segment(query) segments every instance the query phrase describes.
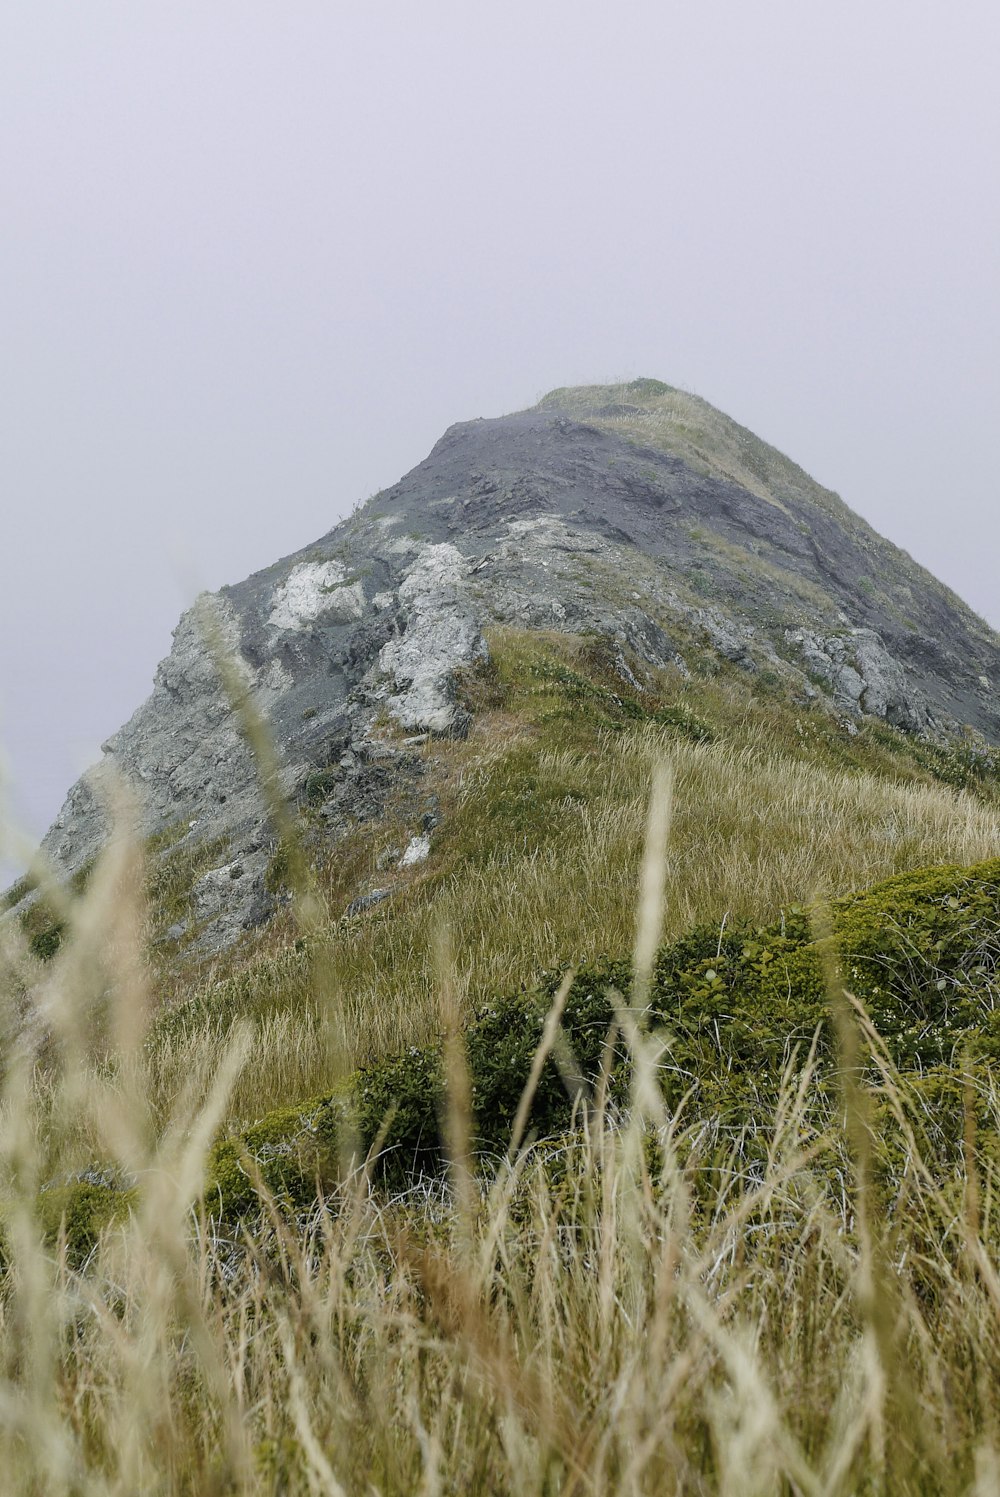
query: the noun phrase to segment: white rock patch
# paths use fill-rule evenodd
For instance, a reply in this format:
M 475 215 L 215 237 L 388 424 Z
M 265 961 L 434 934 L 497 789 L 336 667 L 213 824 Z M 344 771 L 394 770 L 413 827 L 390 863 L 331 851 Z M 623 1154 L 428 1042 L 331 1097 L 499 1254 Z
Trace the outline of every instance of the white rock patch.
M 299 563 L 274 590 L 268 622 L 275 628 L 286 630 L 303 630 L 321 617 L 344 623 L 360 618 L 364 610 L 364 593 L 360 582 L 348 583 L 343 565 L 336 561 Z
M 379 655 L 380 669 L 393 680 L 396 691 L 386 704 L 399 723 L 406 728 L 446 732 L 456 720 L 456 709 L 451 697 L 451 680 L 454 670 L 485 651 L 485 644 L 461 588 L 467 565 L 461 552 L 449 543 L 424 545 L 398 590 L 399 603 L 407 619 L 404 634 L 385 643 Z
M 400 859 L 399 864 L 400 868 L 410 867 L 426 860 L 430 852 L 430 837 L 426 833 L 411 838 Z

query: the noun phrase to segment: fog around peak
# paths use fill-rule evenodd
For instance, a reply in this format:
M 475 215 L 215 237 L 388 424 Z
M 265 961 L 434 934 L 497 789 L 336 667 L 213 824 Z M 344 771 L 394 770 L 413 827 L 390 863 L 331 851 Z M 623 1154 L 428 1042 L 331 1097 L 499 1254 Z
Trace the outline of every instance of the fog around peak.
M 937 6 L 847 4 L 827 11 L 779 0 L 761 7 L 567 4 L 331 6 L 325 3 L 134 6 L 123 0 L 37 0 L 4 16 L 0 54 L 0 178 L 4 186 L 2 480 L 0 729 L 19 825 L 38 836 L 82 767 L 146 695 L 179 613 L 197 588 L 236 580 L 321 535 L 354 504 L 416 464 L 451 422 L 523 407 L 553 386 L 649 375 L 697 392 L 788 454 L 1000 626 L 992 428 L 999 402 L 995 66 L 1000 19 L 982 0 L 941 19 Z

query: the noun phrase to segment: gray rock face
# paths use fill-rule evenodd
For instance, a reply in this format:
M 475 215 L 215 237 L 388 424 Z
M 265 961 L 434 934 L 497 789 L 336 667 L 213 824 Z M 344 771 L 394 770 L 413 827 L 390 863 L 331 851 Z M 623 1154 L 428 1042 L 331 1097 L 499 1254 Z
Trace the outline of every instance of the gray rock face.
M 452 427 L 420 466 L 313 545 L 213 597 L 215 628 L 273 734 L 283 793 L 318 799 L 332 838 L 353 820 L 377 817 L 392 788 L 416 773 L 412 748 L 382 743 L 377 725 L 387 716 L 414 736 L 464 731 L 454 696 L 455 671 L 486 653 L 483 629 L 493 622 L 538 629 L 599 632 L 651 664 L 687 668 L 678 639 L 693 639 L 749 670 L 776 669 L 814 696 L 816 682 L 848 714 L 869 713 L 910 731 L 937 732 L 961 722 L 1000 742 L 1000 717 L 989 682 L 1000 680 L 1000 640 L 963 604 L 771 449 L 754 456 L 753 475 L 737 483 L 619 427 L 640 408 L 598 405 L 588 419 L 570 419 L 552 396 L 533 412 Z M 264 877 L 274 844 L 253 758 L 194 609 L 182 618 L 149 698 L 104 747 L 103 764 L 74 786 L 43 845 L 62 868 L 75 871 L 97 851 L 107 834 L 103 783 L 117 773 L 137 791 L 145 835 L 181 827 L 186 839 L 218 843 L 218 862 L 199 878 L 194 897 L 202 950 L 225 947 L 270 912 Z M 747 452 L 746 434 L 731 424 L 723 432 L 734 451 Z M 728 419 L 712 411 L 713 433 Z
M 151 834 L 183 819 L 204 829 L 251 815 L 256 802 L 254 761 L 221 685 L 195 609 L 184 614 L 174 634 L 171 654 L 158 666 L 153 693 L 126 724 L 103 745 L 105 757 L 100 766 L 76 784 L 42 845 L 58 863 L 73 871 L 86 862 L 102 844 L 107 832 L 105 800 L 115 773 L 129 783 L 139 796 L 143 830 Z M 284 683 L 280 665 L 259 682 L 239 655 L 238 616 L 225 598 L 218 599 L 215 614 L 221 639 L 245 678 L 260 686 L 265 699 Z
M 838 705 L 852 713 L 864 713 L 883 719 L 893 726 L 912 732 L 931 730 L 941 726 L 923 692 L 908 676 L 900 662 L 890 655 L 879 636 L 871 629 L 855 629 L 843 634 L 821 637 L 808 630 L 786 630 L 786 642 L 798 648 L 809 672 L 829 684 Z

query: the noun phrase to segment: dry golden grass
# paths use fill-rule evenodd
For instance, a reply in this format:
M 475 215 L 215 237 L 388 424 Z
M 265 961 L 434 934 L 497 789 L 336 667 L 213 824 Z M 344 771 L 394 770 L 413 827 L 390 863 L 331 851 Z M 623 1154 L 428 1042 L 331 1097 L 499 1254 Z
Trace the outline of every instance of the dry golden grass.
M 155 1030 L 148 1057 L 150 1094 L 166 1107 L 177 1080 L 203 1065 L 210 1071 L 234 1015 L 256 1018 L 252 1067 L 236 1085 L 227 1113 L 243 1120 L 330 1086 L 324 1020 L 328 1002 L 344 1021 L 349 1065 L 427 1042 L 439 1029 L 432 935 L 443 922 L 451 929 L 462 988 L 471 1003 L 535 980 L 542 971 L 629 948 L 634 919 L 635 881 L 644 835 L 650 766 L 665 753 L 675 776 L 673 832 L 666 881 L 666 936 L 671 939 L 697 923 L 739 919 L 767 922 L 782 907 L 848 891 L 935 861 L 970 863 L 996 855 L 1000 845 L 1000 811 L 941 785 L 906 785 L 789 760 L 750 740 L 739 747 L 681 742 L 647 726 L 602 738 L 596 753 L 530 747 L 508 737 L 495 744 L 486 725 L 468 744 L 431 750 L 458 763 L 451 766 L 457 831 L 443 834 L 430 862 L 401 886 L 399 896 L 360 919 L 334 922 L 321 937 L 324 993 L 318 1004 L 309 956 L 287 944 L 249 956 L 234 974 L 200 980 L 192 999 Z M 483 822 L 484 807 L 508 808 L 513 756 L 518 756 L 515 788 L 534 797 L 523 829 L 501 816 Z
M 841 1113 L 815 1101 L 808 1072 L 789 1075 L 773 1117 L 751 1119 L 743 1136 L 663 1111 L 654 1079 L 660 1044 L 621 1016 L 634 1058 L 631 1106 L 620 1116 L 604 1103 L 560 1144 L 517 1150 L 491 1181 L 472 1182 L 466 1168 L 466 1090 L 460 1045 L 451 1049 L 451 1179 L 387 1201 L 360 1170 L 346 1178 L 337 1199 L 295 1224 L 275 1213 L 238 1239 L 218 1232 L 196 1210 L 206 1151 L 234 1090 L 254 1076 L 261 1048 L 244 1027 L 222 1037 L 174 1089 L 170 1118 L 158 1120 L 142 1056 L 145 991 L 133 849 L 115 842 L 77 912 L 75 938 L 35 989 L 47 1017 L 47 1094 L 38 1095 L 39 1032 L 25 1029 L 7 1051 L 0 1153 L 5 1270 L 0 1288 L 0 1452 L 5 1493 L 79 1497 L 145 1494 L 451 1493 L 666 1494 L 992 1494 L 1000 1490 L 1000 1228 L 996 1179 L 968 1147 L 965 1166 L 936 1179 L 909 1131 L 900 1080 L 884 1067 L 877 1099 L 896 1117 L 905 1159 L 888 1182 L 873 1179 L 868 1157 L 872 1099 L 849 1067 L 862 1020 L 836 992 L 847 1080 Z M 105 1233 L 84 1266 L 71 1267 L 64 1242 L 47 1243 L 38 1212 L 52 1168 L 52 1119 L 70 1116 L 135 1185 L 131 1214 Z M 978 856 L 989 827 L 946 797 L 883 799 L 830 782 L 826 833 L 867 806 Z M 661 932 L 661 876 L 673 920 L 679 849 L 670 868 L 647 856 L 636 921 L 639 857 L 632 864 L 631 913 L 621 932 L 642 966 Z M 782 826 L 821 811 L 796 778 L 758 765 Z M 698 773 L 732 781 L 731 759 L 701 754 L 675 757 L 675 849 L 681 847 L 684 789 Z M 635 783 L 637 853 L 647 826 L 653 853 L 666 828 Z M 439 940 L 434 979 L 454 1014 L 455 970 Z M 650 762 L 646 738 L 622 752 L 622 776 Z M 113 1056 L 96 1053 L 88 1025 L 104 1012 Z M 801 852 L 776 878 L 822 867 Z M 1000 1096 L 979 1100 L 1000 1127 Z M 720 807 L 710 828 L 731 825 Z
M 1000 847 L 1000 812 L 941 785 L 899 783 L 791 758 L 750 726 L 735 743 L 689 743 L 650 723 L 580 737 L 549 717 L 551 700 L 540 690 L 535 718 L 484 714 L 466 744 L 430 745 L 428 770 L 449 810 L 429 861 L 368 919 L 347 921 L 301 863 L 300 935 L 190 983 L 186 1001 L 158 1015 L 147 960 L 138 849 L 116 837 L 70 912 L 70 935 L 51 964 L 33 963 L 12 923 L 0 927 L 5 1064 L 0 1101 L 0 1489 L 14 1497 L 134 1497 L 138 1494 L 500 1493 L 573 1494 L 1000 1494 L 1000 1182 L 970 1123 L 964 1158 L 946 1170 L 924 1158 L 901 1081 L 887 1064 L 870 1093 L 851 1064 L 864 1018 L 835 987 L 845 1086 L 833 1108 L 804 1072 L 790 1072 L 772 1116 L 749 1116 L 742 1131 L 664 1109 L 655 1079 L 662 1041 L 641 1031 L 641 982 L 658 939 L 703 921 L 772 918 L 778 908 L 936 861 L 978 862 Z M 397 1050 L 447 1032 L 450 1176 L 387 1199 L 357 1167 L 307 1218 L 291 1221 L 264 1198 L 262 1221 L 220 1228 L 199 1202 L 209 1148 L 220 1127 L 324 1089 L 357 1058 Z M 458 1030 L 463 1004 L 589 954 L 635 950 L 640 990 L 618 1018 L 633 1054 L 631 1105 L 616 1111 L 601 1094 L 571 1136 L 512 1149 L 492 1179 L 468 1172 L 468 1088 Z M 126 1210 L 79 1262 L 80 1226 L 51 1238 L 62 1209 L 85 1209 L 85 1193 L 59 1190 L 96 1158 L 130 1191 Z M 870 1159 L 876 1115 L 895 1136 L 896 1164 L 875 1176 Z M 976 1098 L 977 1126 L 1000 1130 L 1000 1095 Z M 542 1044 L 558 1045 L 555 1016 Z

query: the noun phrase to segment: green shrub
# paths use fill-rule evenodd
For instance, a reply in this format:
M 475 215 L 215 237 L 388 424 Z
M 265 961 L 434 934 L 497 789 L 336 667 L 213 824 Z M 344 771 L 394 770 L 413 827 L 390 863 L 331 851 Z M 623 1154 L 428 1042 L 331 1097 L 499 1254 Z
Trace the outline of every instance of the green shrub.
M 627 393 L 634 397 L 656 397 L 670 394 L 671 387 L 658 379 L 647 377 L 643 377 L 631 381 L 627 387 Z
M 655 969 L 649 1016 L 665 1041 L 661 1080 L 670 1104 L 693 1092 L 693 1104 L 715 1118 L 743 1125 L 758 1106 L 774 1100 L 784 1067 L 795 1049 L 804 1056 L 818 1033 L 820 1062 L 828 1070 L 835 1053 L 825 972 L 838 962 L 842 980 L 865 1004 L 898 1067 L 915 1074 L 926 1093 L 931 1075 L 953 1096 L 956 1066 L 1000 1060 L 1000 1021 L 993 1007 L 995 973 L 1000 960 L 1000 864 L 999 860 L 968 869 L 941 866 L 894 878 L 831 906 L 832 935 L 815 939 L 809 912 L 792 908 L 768 928 L 700 927 L 661 951 Z M 355 1073 L 348 1090 L 357 1143 L 366 1152 L 385 1130 L 377 1169 L 382 1180 L 395 1185 L 441 1166 L 440 1119 L 446 1090 L 440 1046 L 427 1046 L 382 1061 Z M 330 1096 L 273 1114 L 215 1150 L 212 1191 L 226 1213 L 252 1207 L 255 1191 L 243 1159 L 252 1158 L 271 1192 L 300 1206 L 314 1198 L 316 1182 L 332 1184 L 347 1103 Z M 536 991 L 507 996 L 479 1011 L 466 1035 L 476 1146 L 486 1156 L 504 1151 L 559 977 L 553 973 Z M 603 1065 L 616 1002 L 630 993 L 631 973 L 628 961 L 604 959 L 577 971 L 563 1013 L 563 1030 L 583 1077 L 594 1080 Z M 528 1124 L 539 1136 L 558 1134 L 569 1125 L 574 1104 L 551 1058 L 541 1074 Z M 611 1076 L 623 1096 L 628 1063 L 620 1038 L 610 1053 Z M 955 1137 L 955 1118 L 941 1136 Z
M 306 778 L 303 789 L 305 803 L 309 806 L 321 805 L 335 790 L 343 778 L 343 773 L 339 766 L 329 766 L 312 772 Z
M 344 1103 L 334 1095 L 309 1100 L 297 1106 L 274 1110 L 235 1137 L 221 1140 L 212 1150 L 205 1201 L 210 1212 L 234 1218 L 253 1210 L 258 1204 L 258 1182 L 282 1205 L 296 1209 L 307 1207 L 316 1199 L 317 1187 L 336 1182 L 339 1164 L 338 1149 L 343 1127 Z
M 103 1229 L 126 1215 L 134 1199 L 134 1192 L 121 1190 L 109 1183 L 79 1180 L 47 1188 L 38 1196 L 38 1215 L 45 1241 L 51 1245 L 64 1233 L 68 1258 L 71 1265 L 77 1267 L 84 1262 L 96 1244 Z
M 42 961 L 50 961 L 60 948 L 67 924 L 50 900 L 41 894 L 28 909 L 18 917 L 33 956 Z M 96 860 L 91 858 L 66 881 L 65 889 L 66 895 L 79 897 L 86 891 Z M 38 886 L 31 878 L 24 878 L 7 895 L 10 904 L 16 903 Z
M 33 954 L 42 961 L 48 961 L 56 954 L 62 942 L 62 938 L 65 931 L 65 922 L 58 921 L 47 925 L 42 929 L 37 931 L 30 937 L 29 946 Z

